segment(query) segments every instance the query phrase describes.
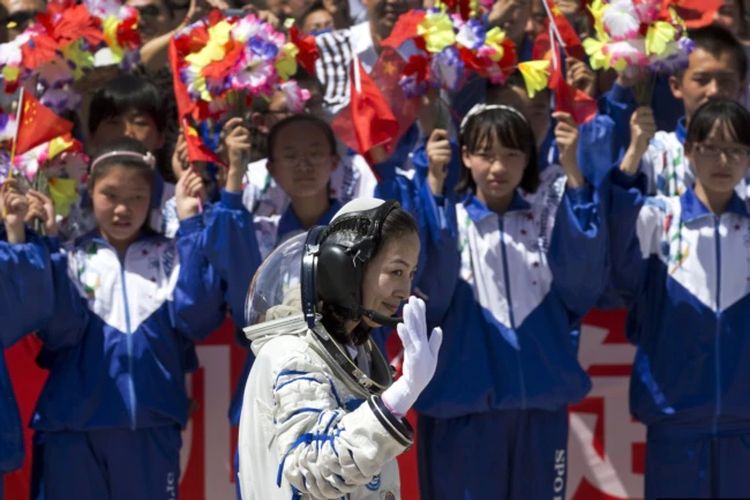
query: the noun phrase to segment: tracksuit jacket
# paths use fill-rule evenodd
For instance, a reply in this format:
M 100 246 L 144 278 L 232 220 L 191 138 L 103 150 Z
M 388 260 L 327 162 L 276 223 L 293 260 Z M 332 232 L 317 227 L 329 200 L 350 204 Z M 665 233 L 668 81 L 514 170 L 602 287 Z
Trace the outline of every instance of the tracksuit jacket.
M 48 251 L 39 237 L 28 231 L 26 243 L 13 245 L 6 242 L 4 231 L 0 229 L 0 278 L 0 347 L 4 349 L 9 347 L 23 336 L 43 326 L 51 315 L 53 306 L 52 283 Z M 16 469 L 22 465 L 24 455 L 21 422 L 12 387 L 6 367 L 4 355 L 0 349 L 0 477 L 3 473 Z

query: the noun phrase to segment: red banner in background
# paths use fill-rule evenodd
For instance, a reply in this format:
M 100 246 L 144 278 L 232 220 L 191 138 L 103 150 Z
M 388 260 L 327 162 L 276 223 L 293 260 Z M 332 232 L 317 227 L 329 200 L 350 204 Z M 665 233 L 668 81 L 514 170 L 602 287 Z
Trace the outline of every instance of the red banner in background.
M 616 500 L 642 497 L 645 442 L 645 428 L 631 419 L 628 409 L 628 380 L 635 348 L 627 342 L 623 331 L 625 313 L 593 311 L 585 320 L 580 342 L 580 360 L 593 380 L 593 389 L 585 400 L 570 409 L 570 433 L 567 462 L 567 498 L 574 500 Z M 227 415 L 230 399 L 244 363 L 245 351 L 236 344 L 232 324 L 228 321 L 196 349 L 202 366 L 188 381 L 189 391 L 195 403 L 189 424 L 183 433 L 181 495 L 182 500 L 225 500 L 235 498 L 235 482 L 232 471 L 238 431 L 230 427 Z M 5 353 L 24 422 L 28 422 L 37 396 L 47 373 L 37 368 L 34 362 L 40 344 L 34 337 L 26 337 Z M 24 468 L 5 476 L 5 499 L 29 499 L 30 469 L 30 433 L 26 431 L 27 456 Z M 402 499 L 409 500 L 419 499 L 415 447 L 399 458 L 402 486 Z M 414 416 L 410 415 L 410 419 L 415 426 Z
M 567 498 L 577 500 L 608 500 L 641 498 L 643 494 L 643 468 L 645 452 L 645 427 L 631 418 L 629 410 L 629 377 L 636 348 L 628 342 L 624 333 L 625 311 L 594 311 L 585 318 L 580 338 L 579 361 L 592 379 L 593 389 L 582 402 L 571 407 L 568 452 Z

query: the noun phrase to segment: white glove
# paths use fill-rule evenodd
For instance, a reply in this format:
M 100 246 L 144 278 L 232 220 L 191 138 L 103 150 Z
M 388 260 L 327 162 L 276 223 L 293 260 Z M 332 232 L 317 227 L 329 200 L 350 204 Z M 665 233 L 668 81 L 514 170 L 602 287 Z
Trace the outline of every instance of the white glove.
M 419 395 L 431 380 L 435 371 L 443 335 L 441 327 L 434 328 L 428 341 L 426 330 L 425 307 L 424 301 L 412 295 L 403 310 L 403 323 L 397 324 L 397 331 L 404 348 L 404 357 L 402 367 L 402 376 L 383 392 L 382 399 L 386 406 L 395 413 L 401 416 L 405 415 L 416 401 Z

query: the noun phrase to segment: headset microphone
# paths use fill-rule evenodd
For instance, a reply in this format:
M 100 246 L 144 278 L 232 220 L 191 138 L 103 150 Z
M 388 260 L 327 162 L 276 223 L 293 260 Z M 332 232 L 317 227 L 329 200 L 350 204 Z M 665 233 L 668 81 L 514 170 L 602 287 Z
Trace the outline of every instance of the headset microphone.
M 360 314 L 381 325 L 390 327 L 395 328 L 397 324 L 402 322 L 403 318 L 400 316 L 387 316 L 372 310 L 360 308 Z

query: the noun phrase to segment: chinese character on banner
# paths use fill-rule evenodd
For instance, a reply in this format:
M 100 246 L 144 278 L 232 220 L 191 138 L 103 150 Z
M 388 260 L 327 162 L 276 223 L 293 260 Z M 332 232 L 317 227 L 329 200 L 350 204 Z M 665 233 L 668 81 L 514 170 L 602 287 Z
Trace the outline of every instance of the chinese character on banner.
M 579 361 L 592 379 L 593 389 L 582 402 L 571 407 L 568 452 L 567 498 L 574 500 L 621 500 L 641 498 L 643 494 L 643 480 L 646 431 L 643 425 L 633 420 L 629 411 L 629 379 L 636 348 L 628 342 L 624 333 L 625 311 L 608 312 L 594 311 L 585 318 L 580 338 Z

